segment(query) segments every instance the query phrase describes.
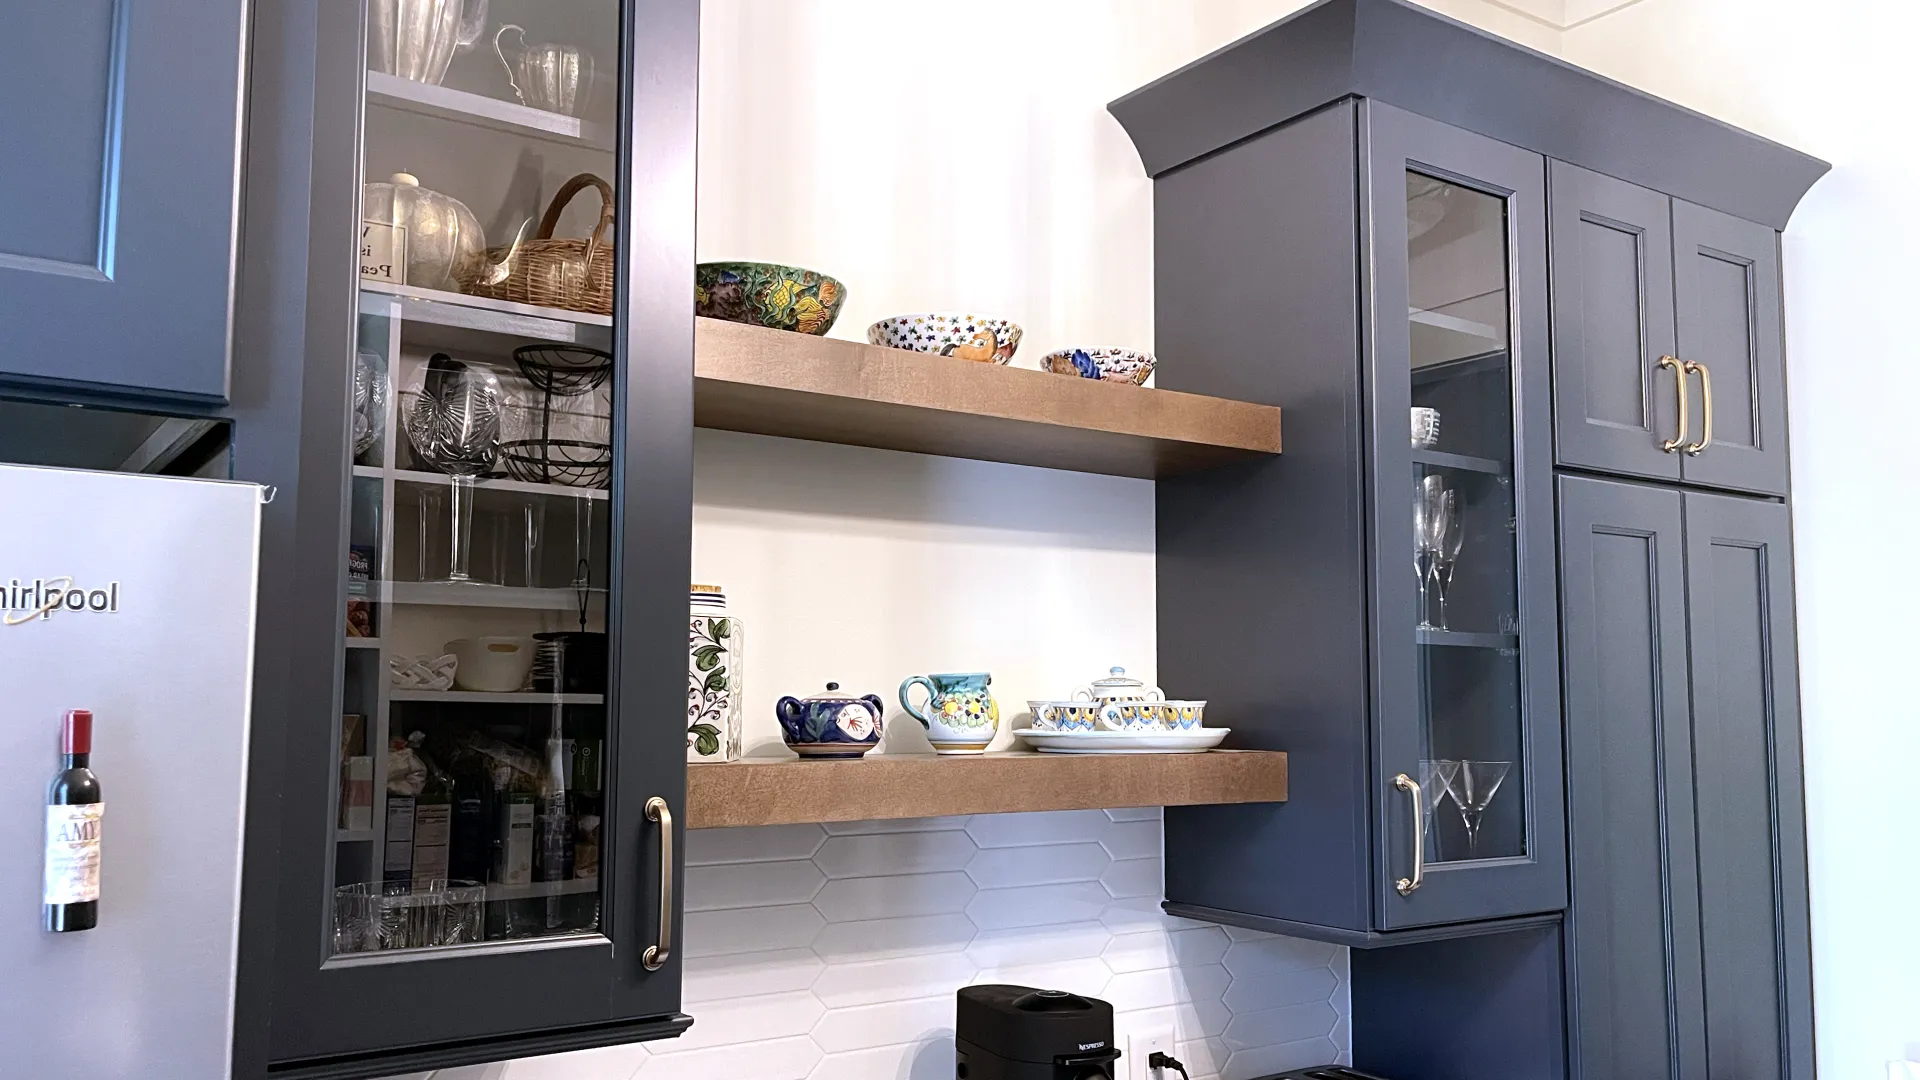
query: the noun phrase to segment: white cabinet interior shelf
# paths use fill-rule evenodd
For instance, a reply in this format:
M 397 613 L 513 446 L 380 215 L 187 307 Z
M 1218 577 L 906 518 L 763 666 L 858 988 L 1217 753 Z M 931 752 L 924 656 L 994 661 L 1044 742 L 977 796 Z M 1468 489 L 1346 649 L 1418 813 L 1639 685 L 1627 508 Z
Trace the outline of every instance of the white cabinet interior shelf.
M 390 691 L 390 700 L 396 702 L 432 702 L 452 704 L 577 705 L 596 705 L 604 703 L 604 695 L 579 693 L 495 692 L 453 690 L 440 691 L 394 689 Z
M 575 118 L 499 99 L 368 70 L 367 75 L 367 97 L 370 104 L 452 121 L 501 132 L 603 150 L 611 150 L 613 141 L 601 126 Z
M 579 590 L 571 588 L 526 588 L 467 582 L 419 582 L 395 581 L 386 584 L 391 591 L 390 603 L 458 607 L 560 611 L 573 611 L 579 607 Z M 589 595 L 604 601 L 606 588 L 595 587 L 585 590 Z
M 1423 368 L 1503 350 L 1506 346 L 1502 328 L 1434 311 L 1410 308 L 1408 315 L 1410 322 L 1411 363 L 1414 368 Z

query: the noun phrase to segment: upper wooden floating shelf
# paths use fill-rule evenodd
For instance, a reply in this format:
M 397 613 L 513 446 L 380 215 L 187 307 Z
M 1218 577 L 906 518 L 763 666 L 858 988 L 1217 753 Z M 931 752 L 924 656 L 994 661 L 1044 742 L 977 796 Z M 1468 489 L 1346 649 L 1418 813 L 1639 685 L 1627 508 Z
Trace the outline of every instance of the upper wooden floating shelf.
M 1281 417 L 1277 407 L 1156 389 L 1112 384 L 701 318 L 696 320 L 695 424 L 702 427 L 1113 475 L 1154 478 L 1281 453 Z
M 696 319 L 695 422 L 700 427 L 1094 473 L 1153 479 L 1281 453 L 1281 410 L 1277 407 L 1166 390 L 1106 383 L 702 318 Z M 526 340 L 569 342 L 611 348 L 610 318 L 379 282 L 362 281 L 362 311 L 390 315 L 397 303 L 403 340 L 415 346 L 501 357 Z
M 710 828 L 1016 812 L 1286 801 L 1288 788 L 1288 756 L 1282 751 L 1217 751 L 1199 754 L 1069 755 L 1011 751 L 974 756 L 880 755 L 849 761 L 749 760 L 723 764 L 697 764 L 687 767 L 687 827 Z
M 369 70 L 367 74 L 367 96 L 374 104 L 426 116 L 441 118 L 500 132 L 600 150 L 611 150 L 612 141 L 600 125 L 525 105 L 437 85 L 433 85 Z

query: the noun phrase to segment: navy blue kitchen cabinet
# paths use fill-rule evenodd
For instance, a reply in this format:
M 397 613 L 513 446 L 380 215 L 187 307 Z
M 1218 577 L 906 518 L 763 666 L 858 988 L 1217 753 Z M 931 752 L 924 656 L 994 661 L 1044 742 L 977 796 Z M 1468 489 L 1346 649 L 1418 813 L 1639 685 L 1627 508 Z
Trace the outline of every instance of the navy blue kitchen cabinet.
M 206 402 L 228 397 L 235 308 L 246 40 L 250 10 L 245 0 L 203 0 L 197 3 L 143 3 L 130 0 L 68 0 L 9 7 L 9 59 L 0 86 L 8 107 L 0 111 L 0 203 L 9 209 L 0 219 L 0 382 L 117 390 Z

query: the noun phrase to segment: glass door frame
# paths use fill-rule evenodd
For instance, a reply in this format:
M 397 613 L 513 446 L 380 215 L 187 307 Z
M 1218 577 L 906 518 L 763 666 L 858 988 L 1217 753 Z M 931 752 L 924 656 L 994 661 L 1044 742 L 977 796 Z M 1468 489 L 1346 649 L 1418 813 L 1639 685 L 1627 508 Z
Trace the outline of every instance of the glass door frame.
M 1363 101 L 1359 119 L 1367 210 L 1362 223 L 1368 334 L 1363 344 L 1372 426 L 1369 448 L 1373 736 L 1375 926 L 1392 930 L 1563 910 L 1566 902 L 1564 812 L 1553 506 L 1544 157 L 1372 101 Z M 1413 795 L 1395 784 L 1399 773 L 1419 781 L 1422 747 L 1411 506 L 1409 273 L 1406 173 L 1412 169 L 1502 198 L 1506 204 L 1510 363 L 1513 397 L 1521 748 L 1509 785 L 1519 783 L 1528 853 L 1520 857 L 1439 863 L 1427 861 L 1419 888 L 1403 895 L 1395 883 L 1412 875 L 1414 863 Z
M 249 845 L 249 859 L 271 859 L 272 894 L 252 893 L 272 905 L 271 951 L 252 947 L 272 985 L 242 991 L 265 1001 L 268 1060 L 338 1076 L 377 1075 L 674 1034 L 689 1022 L 680 1012 L 680 948 L 676 939 L 663 966 L 649 970 L 641 959 L 661 928 L 662 829 L 645 811 L 650 796 L 665 798 L 682 840 L 685 799 L 684 729 L 660 721 L 683 710 L 685 589 L 691 539 L 693 174 L 698 0 L 603 0 L 620 8 L 620 138 L 613 181 L 619 193 L 614 349 L 616 355 L 611 570 L 608 621 L 610 656 L 600 934 L 459 946 L 442 952 L 333 956 L 330 930 L 336 777 L 325 765 L 338 752 L 351 448 L 347 386 L 358 318 L 357 285 L 311 338 L 329 354 L 308 359 L 306 413 L 316 431 L 302 436 L 304 486 L 339 497 L 338 512 L 315 513 L 298 541 L 311 560 L 299 569 L 302 647 L 270 645 L 288 656 L 289 676 L 313 692 L 289 698 L 270 786 L 255 784 L 253 798 L 274 804 L 278 845 Z M 327 6 L 304 42 L 316 58 L 313 182 L 320 192 L 310 223 L 315 297 L 331 297 L 338 282 L 358 282 L 357 243 L 366 71 L 366 5 Z M 680 876 L 684 843 L 674 842 L 671 872 Z M 243 949 L 263 927 L 242 925 Z M 682 923 L 677 889 L 668 925 Z

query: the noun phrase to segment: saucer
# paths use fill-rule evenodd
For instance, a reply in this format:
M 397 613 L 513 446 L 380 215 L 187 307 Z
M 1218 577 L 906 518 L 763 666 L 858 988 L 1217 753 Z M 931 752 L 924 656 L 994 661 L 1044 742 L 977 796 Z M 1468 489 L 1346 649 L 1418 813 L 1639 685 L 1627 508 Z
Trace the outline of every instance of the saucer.
M 1105 754 L 1200 753 L 1215 747 L 1230 733 L 1230 728 L 1203 728 L 1186 731 L 1117 732 L 1111 731 L 1040 731 L 1029 728 L 1015 729 L 1012 734 L 1024 740 L 1036 750 L 1052 753 Z

